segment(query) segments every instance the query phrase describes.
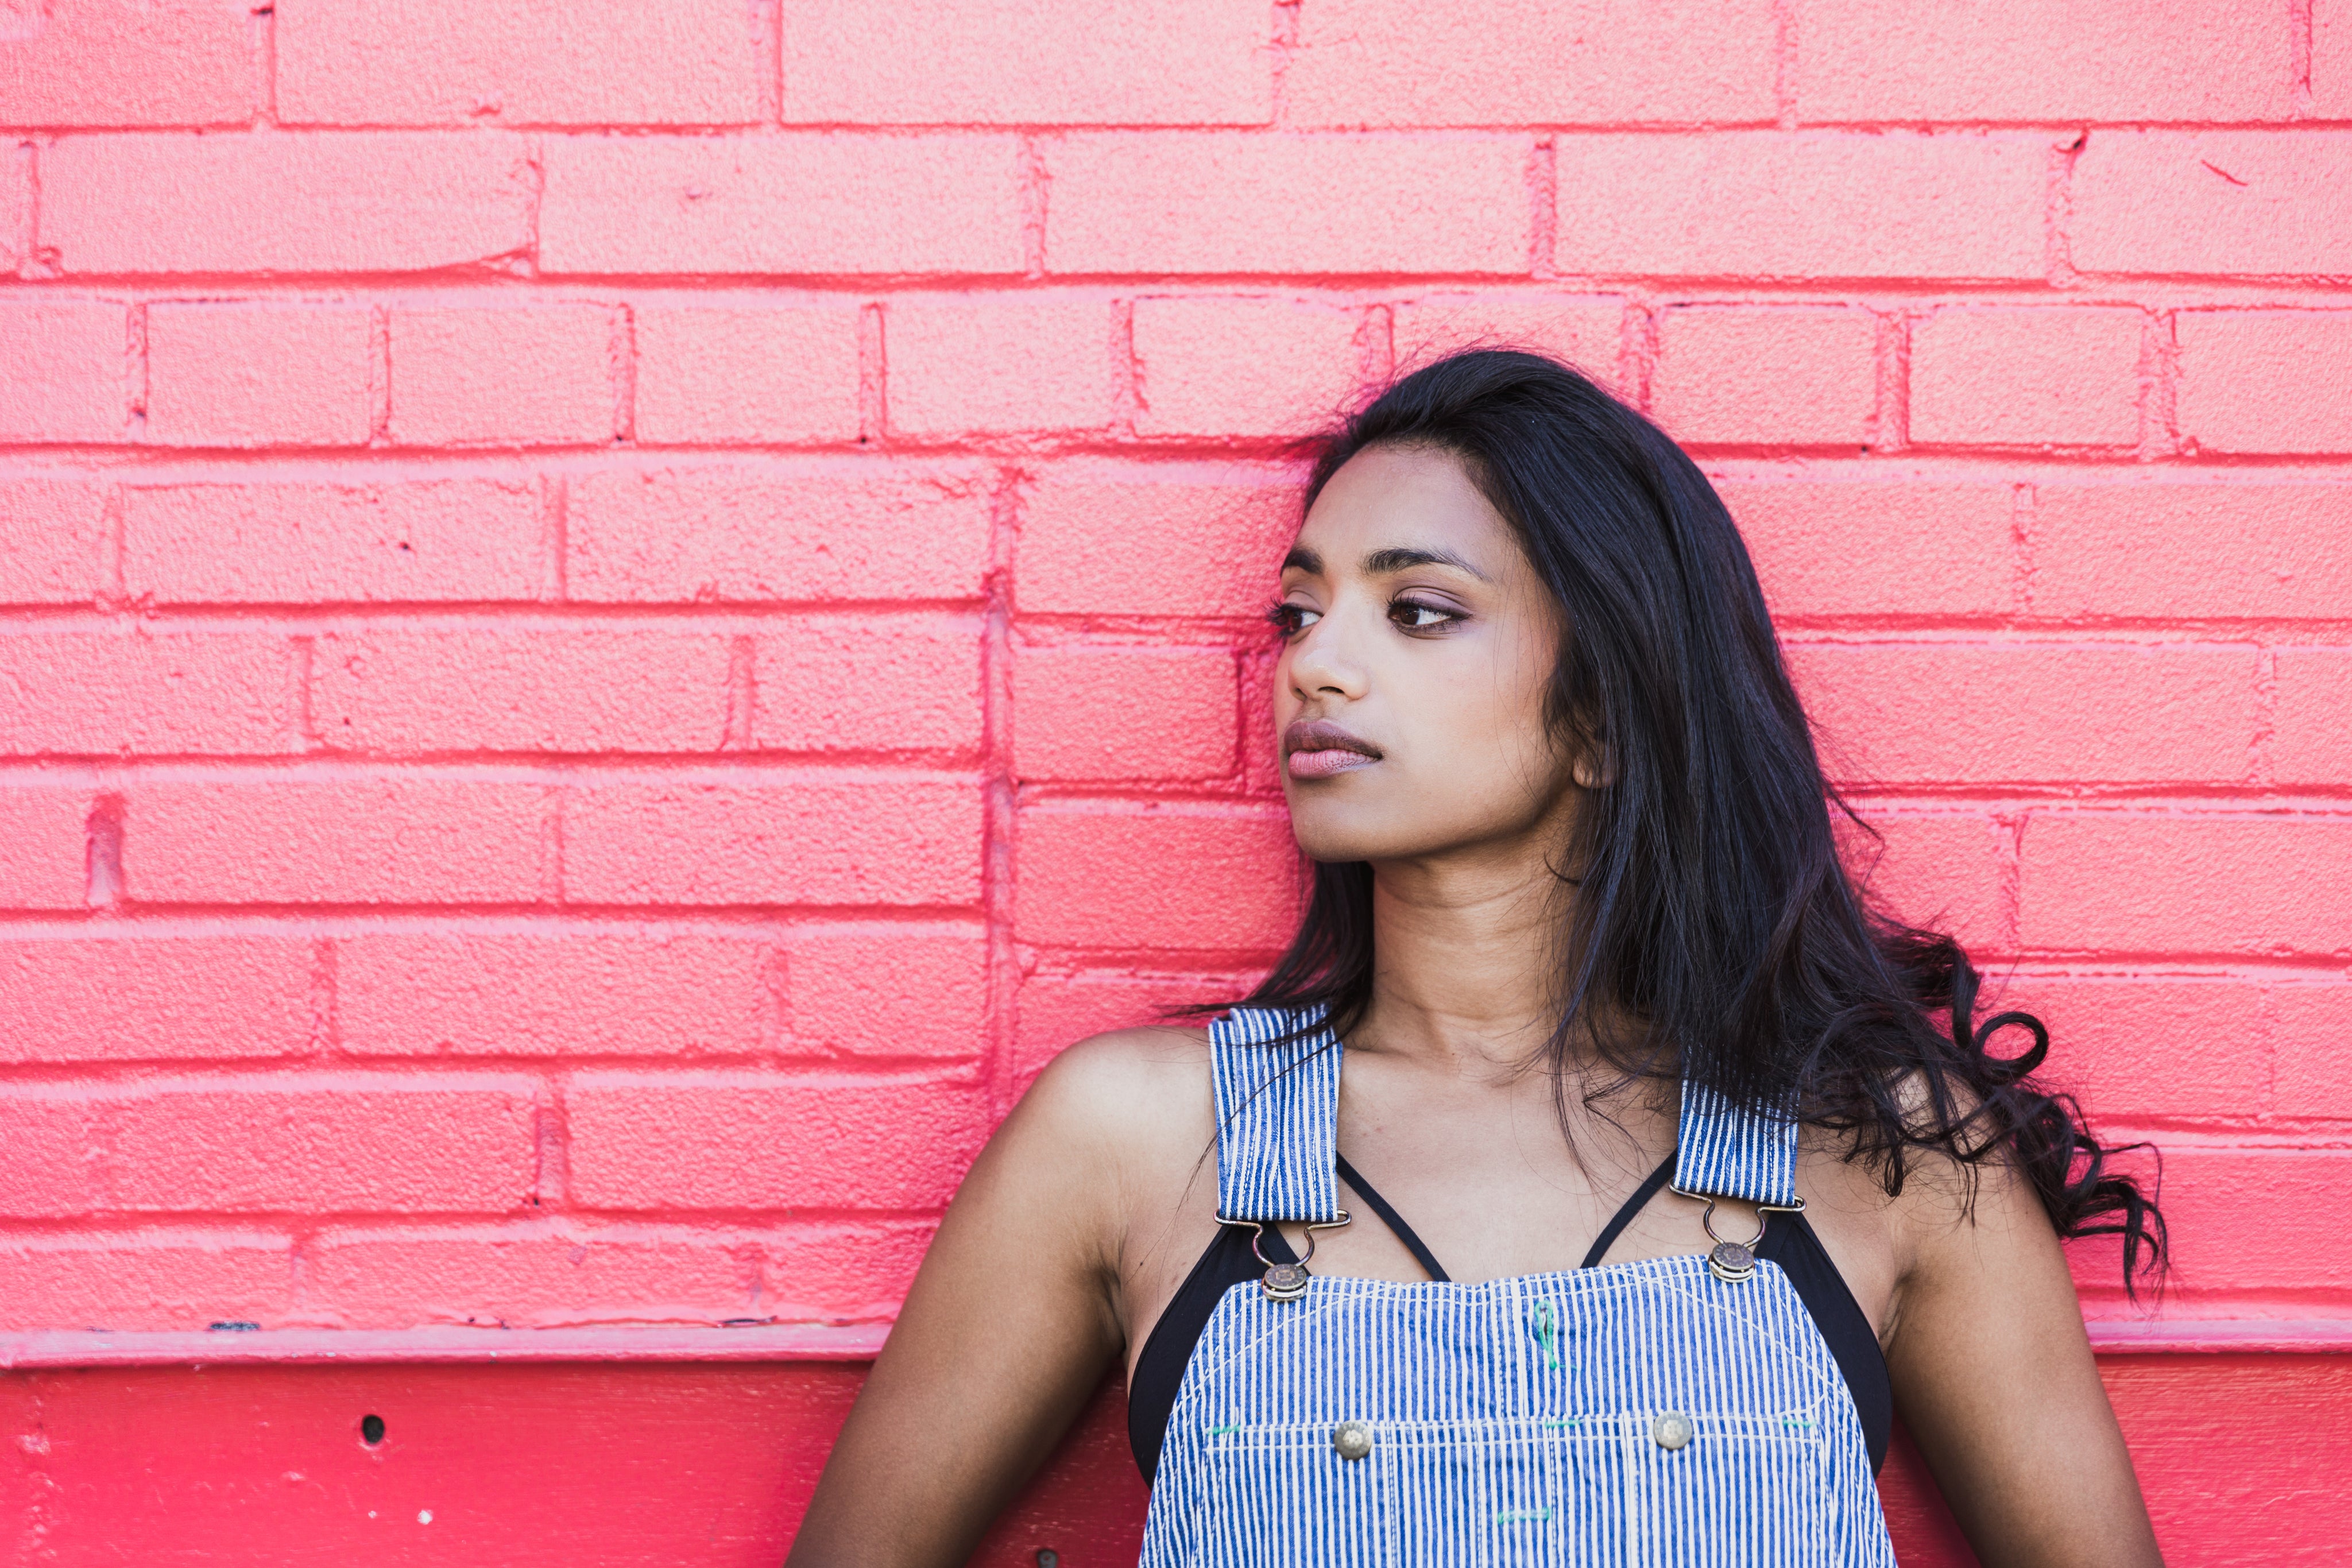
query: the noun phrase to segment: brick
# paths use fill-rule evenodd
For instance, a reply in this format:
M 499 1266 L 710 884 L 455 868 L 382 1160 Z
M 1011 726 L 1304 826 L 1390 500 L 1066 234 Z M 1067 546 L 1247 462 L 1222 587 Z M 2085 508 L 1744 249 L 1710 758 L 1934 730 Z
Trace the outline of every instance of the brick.
M 2139 361 L 2145 319 L 2137 309 L 2076 306 L 2046 308 L 1958 307 L 1939 309 L 1914 326 L 1911 340 L 1909 435 L 1920 444 L 2069 445 L 2129 446 L 2139 439 Z
M 1284 83 L 1287 120 L 1301 125 L 1387 125 L 1770 122 L 1775 117 L 1774 14 L 1767 0 L 1675 0 L 1632 7 L 1597 0 L 1554 0 L 1485 9 L 1432 9 L 1406 0 L 1318 0 L 1313 12 L 1303 12 Z
M 989 1040 L 989 974 L 987 941 L 971 928 L 893 927 L 814 927 L 794 931 L 789 940 L 791 1041 L 794 1051 L 849 1057 L 971 1058 L 986 1051 Z
M 2162 1204 L 2174 1238 L 2175 1286 L 2188 1299 L 2268 1289 L 2294 1292 L 2297 1301 L 2311 1301 L 2318 1291 L 2339 1292 L 2352 1285 L 2352 1263 L 2308 1246 L 2303 1239 L 2324 1231 L 2352 1186 L 2352 1152 L 2341 1150 L 2252 1149 L 2171 1144 L 2165 1148 Z M 2264 1207 L 2261 1221 L 2249 1222 L 2248 1197 L 2258 1193 Z M 2321 1299 L 2338 1303 L 2340 1293 Z
M 146 436 L 165 444 L 234 447 L 364 444 L 371 435 L 370 311 L 359 306 L 245 303 L 162 303 L 148 307 Z
M 2352 488 L 2312 483 L 2044 484 L 2036 488 L 2032 593 L 2035 613 L 2061 617 L 2090 615 L 2158 619 L 2337 619 L 2352 599 L 2352 552 L 2344 549 L 2352 517 Z
M 851 1207 L 907 1210 L 936 1208 L 946 1202 L 988 1131 L 983 1093 L 978 1085 L 940 1079 L 874 1080 L 717 1072 L 662 1074 L 613 1071 L 580 1073 L 567 1096 L 572 1197 L 588 1208 L 750 1210 Z
M 42 152 L 41 235 L 68 275 L 112 274 L 414 272 L 477 265 L 526 250 L 531 243 L 530 205 L 534 182 L 523 139 L 479 131 L 455 134 L 400 132 L 194 135 L 164 133 L 68 137 Z
M 399 1329 L 436 1322 L 523 1329 L 568 1327 L 604 1322 L 715 1323 L 751 1313 L 758 1268 L 741 1242 L 722 1237 L 635 1236 L 597 1228 L 533 1229 L 523 1234 L 479 1226 L 393 1231 L 332 1230 L 305 1249 L 303 1277 L 304 1307 L 345 1330 Z
M 242 7 L 204 0 L 54 0 L 49 4 L 11 8 L 24 20 L 0 35 L 0 126 L 30 127 L 237 124 L 253 115 L 250 24 Z
M 91 631 L 26 631 L 0 637 L 0 685 L 12 698 L 0 711 L 0 755 L 264 754 L 289 751 L 294 743 L 291 648 L 281 634 L 249 632 L 158 632 L 140 625 Z
M 583 8 L 559 0 L 501 0 L 463 5 L 442 0 L 383 0 L 362 7 L 291 0 L 277 17 L 274 65 L 277 113 L 285 123 L 370 125 L 577 124 L 712 125 L 748 122 L 759 117 L 761 64 L 754 28 L 740 8 L 703 5 Z
M 2256 654 L 2251 649 L 2151 644 L 1969 644 L 1940 642 L 1797 644 L 1789 649 L 1790 664 L 1827 763 L 1838 778 L 1882 783 L 2238 782 L 2250 771 L 2255 728 Z
M 2035 812 L 2024 828 L 2021 880 L 2021 938 L 2031 948 L 2053 950 L 2234 954 L 2263 956 L 2352 952 L 2342 913 L 2342 888 L 2352 884 L 2352 819 L 2326 816 L 2114 812 Z
M 122 856 L 126 887 L 135 900 L 164 904 L 353 904 L 530 903 L 540 897 L 545 789 L 537 784 L 415 775 L 274 778 L 226 775 L 214 778 L 161 777 L 139 779 L 130 789 Z
M 922 1220 L 901 1221 L 869 1219 L 826 1224 L 801 1222 L 787 1231 L 764 1235 L 761 1239 L 761 1312 L 782 1322 L 871 1322 L 886 1320 L 897 1314 L 933 1235 L 934 1225 Z
M 2038 1076 L 2043 1082 L 2075 1094 L 2100 1125 L 2117 1118 L 2252 1116 L 2263 1109 L 2270 1094 L 2271 1061 L 2261 1027 L 2263 989 L 2247 978 L 2168 975 L 2018 977 L 1995 994 L 1990 980 L 1979 998 L 1980 1018 L 2015 1008 L 2038 1015 L 2050 1030 L 2052 1051 Z M 2032 1044 L 2031 1035 L 2020 1029 L 1994 1035 L 1987 1047 L 1997 1055 L 2013 1057 Z M 2152 1041 L 2196 1041 L 2196 1049 L 2154 1050 Z
M 1884 842 L 1874 843 L 1849 825 L 1842 824 L 1846 864 L 1872 903 L 1907 923 L 1949 932 L 1974 955 L 1996 954 L 2008 949 L 2007 921 L 2001 890 L 2009 829 L 1988 816 L 1973 812 L 1902 812 L 1870 808 L 1864 816 Z
M 2230 0 L 2143 0 L 2117 5 L 2086 6 L 2065 0 L 2023 0 L 1979 13 L 1905 5 L 1899 0 L 1799 0 L 1795 16 L 1797 114 L 1806 121 L 1942 120 L 1975 121 L 2284 120 L 2293 111 L 2284 62 L 2290 54 L 2287 12 L 2251 10 Z
M 1230 777 L 1235 768 L 1236 674 L 1233 653 L 1220 649 L 1114 647 L 1028 647 L 1019 650 L 1014 664 L 1014 768 L 1023 780 L 1207 779 Z
M 970 467 L 844 465 L 794 468 L 716 465 L 593 474 L 572 483 L 568 515 L 569 593 L 583 601 L 785 601 L 977 599 L 988 558 L 991 498 L 986 476 Z
M 319 636 L 312 659 L 312 721 L 328 748 L 367 753 L 461 752 L 714 752 L 725 740 L 729 708 L 730 638 L 710 631 L 469 622 L 433 628 L 373 627 Z
M 391 399 L 389 436 L 402 445 L 603 444 L 614 439 L 615 429 L 612 366 L 613 320 L 607 307 L 551 301 L 521 308 L 394 308 L 390 323 Z
M 2331 786 L 2352 781 L 2352 727 L 2347 727 L 2347 716 L 2352 714 L 2352 647 L 2287 647 L 2275 653 L 2275 704 L 2271 747 L 2272 775 L 2279 783 Z
M 0 907 L 20 909 L 67 909 L 82 907 L 87 889 L 88 821 L 93 802 L 87 789 L 12 784 L 0 786 L 0 842 L 8 845 L 8 852 L 0 858 Z
M 777 949 L 766 937 L 671 931 L 577 928 L 532 931 L 409 931 L 370 933 L 339 938 L 333 953 L 341 1048 L 356 1055 L 668 1056 L 682 1053 L 746 1054 L 765 1050 L 779 1030 Z
M 530 1194 L 534 1157 L 532 1098 L 525 1081 L 452 1074 L 429 1080 L 340 1073 L 331 1077 L 251 1076 L 149 1082 L 115 1088 L 76 1084 L 15 1084 L 0 1096 L 0 1213 L 30 1217 L 117 1211 L 175 1212 L 511 1210 Z
M 566 894 L 576 902 L 616 904 L 971 904 L 980 896 L 982 801 L 976 783 L 965 779 L 812 773 L 766 776 L 744 783 L 614 779 L 572 789 L 562 807 Z
M 119 443 L 125 439 L 128 413 L 124 387 L 128 334 L 127 310 L 121 304 L 89 300 L 21 298 L 0 302 L 0 443 Z
M 540 210 L 539 258 L 550 274 L 1013 274 L 1024 268 L 1017 140 L 995 135 L 914 136 L 813 132 L 740 138 L 551 137 L 544 141 L 545 192 Z
M 1529 252 L 1528 137 L 1472 133 L 1262 136 L 1213 131 L 1155 133 L 1073 133 L 1047 144 L 1045 156 L 1052 190 L 1045 246 L 1047 270 L 1066 274 L 1526 274 Z
M 1247 618 L 1272 598 L 1279 560 L 1297 532 L 1298 496 L 1295 476 L 1275 465 L 1079 462 L 1052 466 L 1040 475 L 1024 509 L 1016 570 L 1015 599 L 1023 613 Z
M 1277 949 L 1288 940 L 1297 915 L 1305 875 L 1286 819 L 1273 812 L 1089 807 L 1031 809 L 1021 814 L 1014 925 L 1024 942 L 1050 946 L 1151 949 Z
M 15 1218 L 50 1218 L 85 1213 L 103 1206 L 108 1150 L 101 1117 L 101 1094 L 82 1084 L 9 1084 L 0 1088 L 0 1215 Z
M 408 602 L 538 599 L 544 580 L 541 497 L 535 485 L 508 480 L 452 478 L 361 483 L 168 484 L 128 487 L 124 493 L 124 576 L 131 593 L 163 602 Z
M 2281 1115 L 2336 1119 L 2352 1118 L 2352 1099 L 2345 1094 L 2344 1063 L 2352 1046 L 2352 989 L 2338 975 L 2326 983 L 2275 984 L 2269 996 L 2275 1014 L 2276 1040 L 2273 1109 Z
M 922 437 L 1037 430 L 1099 430 L 1112 420 L 1112 320 L 1107 301 L 1050 295 L 894 296 L 886 308 L 888 422 L 893 432 Z
M 859 434 L 858 308 L 853 301 L 819 301 L 782 307 L 707 307 L 654 304 L 635 307 L 633 326 L 635 350 L 635 431 L 641 444 L 848 442 Z
M 2006 612 L 2011 595 L 2008 558 L 2015 506 L 2012 486 L 2005 483 L 1857 479 L 1822 480 L 1758 477 L 1717 481 L 1717 491 L 1738 521 L 1775 618 L 1929 615 L 1989 616 Z
M 1132 328 L 1139 400 L 1134 424 L 1139 434 L 1158 435 L 1299 434 L 1334 423 L 1364 387 L 1363 320 L 1356 312 L 1283 299 L 1208 297 L 1144 298 L 1134 304 Z
M 1264 123 L 1272 112 L 1270 19 L 1255 0 L 1209 0 L 1172 8 L 1145 0 L 919 0 L 881 8 L 852 0 L 812 0 L 793 6 L 783 22 L 783 119 L 788 122 L 904 124 L 1166 124 Z
M 862 617 L 808 616 L 780 628 L 770 622 L 753 638 L 755 686 L 751 725 L 751 745 L 761 750 L 800 751 L 975 752 L 982 743 L 981 626 L 973 620 L 940 614 Z
M 1392 306 L 1391 333 L 1397 367 L 1406 370 L 1467 348 L 1516 348 L 1549 355 L 1572 366 L 1612 391 L 1620 384 L 1619 367 L 1625 304 L 1621 298 L 1512 293 L 1428 295 Z
M 21 1236 L 0 1244 L 0 1312 L 15 1330 L 202 1331 L 214 1322 L 235 1321 L 275 1325 L 290 1312 L 295 1267 L 290 1242 L 285 1238 L 262 1234 L 173 1229 Z
M 111 1131 L 108 1207 L 134 1210 L 340 1212 L 464 1210 L 505 1212 L 523 1207 L 533 1188 L 534 1155 L 532 1086 L 526 1080 L 457 1074 L 431 1078 L 340 1073 L 332 1078 L 219 1078 L 109 1095 L 105 1116 Z
M 1733 131 L 1694 137 L 1592 134 L 1558 138 L 1555 263 L 1562 273 L 1742 278 L 1891 277 L 2041 280 L 2044 276 L 2044 185 L 2050 138 L 2039 133 Z
M 2352 211 L 2340 198 L 2352 179 L 2352 131 L 2094 131 L 2074 164 L 2067 233 L 2071 262 L 2085 273 L 2238 276 L 2340 275 L 2352 270 Z
M 1660 318 L 1658 362 L 1653 382 L 1652 414 L 1678 440 L 1689 443 L 1859 446 L 1869 437 L 1876 398 L 1876 320 L 1869 312 L 1843 307 L 1699 307 L 1670 308 Z
M 1024 1086 L 1064 1049 L 1079 1040 L 1111 1030 L 1171 1022 L 1180 1027 L 1202 1028 L 1206 1019 L 1168 1015 L 1181 1007 L 1228 1002 L 1246 993 L 1250 983 L 1243 977 L 1210 974 L 1161 975 L 1086 972 L 1073 975 L 1033 974 L 1024 978 L 1020 990 L 1014 1073 Z
M 10 1022 L 0 1033 L 0 1061 L 69 1062 L 263 1058 L 297 1054 L 311 1047 L 314 1029 L 311 976 L 314 943 L 288 936 L 150 936 L 25 939 L 0 943 L 0 1008 Z
M 88 603 L 100 592 L 107 570 L 109 486 L 91 480 L 25 476 L 0 478 L 0 603 Z
M 2185 446 L 2211 453 L 2352 454 L 2352 311 L 2188 311 L 2176 318 L 2180 358 L 2177 425 Z

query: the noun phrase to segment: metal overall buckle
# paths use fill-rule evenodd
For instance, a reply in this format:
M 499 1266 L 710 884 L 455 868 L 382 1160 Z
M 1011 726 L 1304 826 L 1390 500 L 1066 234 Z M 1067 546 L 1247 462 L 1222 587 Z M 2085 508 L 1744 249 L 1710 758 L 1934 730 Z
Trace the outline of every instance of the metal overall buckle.
M 1220 1225 L 1248 1225 L 1253 1232 L 1251 1244 L 1254 1256 L 1266 1268 L 1260 1283 L 1267 1299 L 1278 1302 L 1297 1300 L 1306 1293 L 1309 1277 L 1308 1264 L 1316 1250 L 1315 1232 L 1319 1229 L 1338 1228 L 1351 1224 L 1352 1217 L 1349 1210 L 1338 1210 L 1338 1219 L 1327 1222 L 1303 1222 L 1306 1233 L 1306 1255 L 1291 1262 L 1274 1262 L 1265 1258 L 1260 1243 L 1265 1228 L 1264 1222 L 1232 1219 L 1218 1216 Z
M 1718 1205 L 1718 1196 L 1687 1190 L 1669 1185 L 1669 1190 L 1679 1196 L 1706 1203 L 1701 1224 L 1715 1245 L 1706 1255 L 1707 1267 L 1716 1277 L 1728 1282 L 1742 1282 L 1753 1277 L 1757 1262 L 1756 1251 L 1765 1234 L 1767 1214 L 1773 1211 L 1796 1213 L 1804 1209 L 1805 1200 L 1800 1196 L 1789 1204 L 1755 1203 L 1758 1228 L 1755 1235 L 1744 1241 L 1725 1239 L 1717 1231 L 1712 1220 Z

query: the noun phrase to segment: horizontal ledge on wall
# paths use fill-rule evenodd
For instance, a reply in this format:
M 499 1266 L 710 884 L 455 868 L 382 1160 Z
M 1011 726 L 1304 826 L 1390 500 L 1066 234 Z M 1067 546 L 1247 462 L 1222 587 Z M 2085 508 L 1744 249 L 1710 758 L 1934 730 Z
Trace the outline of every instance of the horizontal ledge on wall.
M 0 1369 L 96 1365 L 635 1361 L 865 1361 L 877 1355 L 888 1331 L 888 1324 L 760 1323 L 733 1326 L 572 1327 L 540 1329 L 484 1329 L 452 1327 L 350 1331 L 324 1329 L 226 1330 L 183 1332 L 49 1331 L 0 1334 Z
M 0 1369 L 115 1365 L 649 1361 L 834 1362 L 871 1360 L 889 1331 L 887 1324 L 761 1323 L 749 1325 L 478 1329 L 450 1327 L 368 1331 L 303 1329 L 119 1333 L 62 1330 L 0 1334 Z M 2352 1354 L 2352 1319 L 2235 1319 L 2169 1322 L 2092 1321 L 2087 1326 L 2093 1348 L 2099 1354 Z

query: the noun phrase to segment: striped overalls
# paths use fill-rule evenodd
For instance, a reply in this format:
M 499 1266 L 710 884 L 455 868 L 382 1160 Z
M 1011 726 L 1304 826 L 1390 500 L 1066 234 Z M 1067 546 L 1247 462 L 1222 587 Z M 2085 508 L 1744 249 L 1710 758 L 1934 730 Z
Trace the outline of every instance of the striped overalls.
M 1692 1254 L 1468 1283 L 1309 1277 L 1289 1300 L 1255 1282 L 1224 1292 L 1185 1368 L 1157 1469 L 1141 1557 L 1145 1568 L 1352 1568 L 1356 1565 L 1591 1564 L 1894 1565 L 1865 1442 L 1844 1378 L 1786 1274 L 1767 1260 L 1740 1279 L 1738 1249 Z M 1325 1223 L 1339 1219 L 1335 1161 L 1341 1050 L 1327 1030 L 1285 1040 L 1288 1015 L 1238 1009 L 1210 1030 L 1220 1139 L 1218 1210 L 1224 1220 Z M 1686 1086 L 1674 1186 L 1685 1192 L 1793 1206 L 1794 1125 L 1757 1119 Z

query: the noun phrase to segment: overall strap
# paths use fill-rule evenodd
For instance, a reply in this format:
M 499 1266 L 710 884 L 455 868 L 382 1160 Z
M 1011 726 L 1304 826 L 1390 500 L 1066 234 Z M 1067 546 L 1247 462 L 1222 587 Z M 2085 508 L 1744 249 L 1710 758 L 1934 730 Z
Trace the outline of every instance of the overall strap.
M 1328 1223 L 1339 1218 L 1336 1137 L 1341 1047 L 1318 1015 L 1238 1007 L 1211 1024 L 1209 1033 L 1218 1130 L 1218 1215 L 1221 1220 Z
M 1796 1120 L 1738 1108 L 1712 1090 L 1687 1081 L 1683 1084 L 1673 1190 L 1686 1195 L 1738 1199 L 1769 1208 L 1801 1208 L 1793 1180 L 1798 1133 Z

